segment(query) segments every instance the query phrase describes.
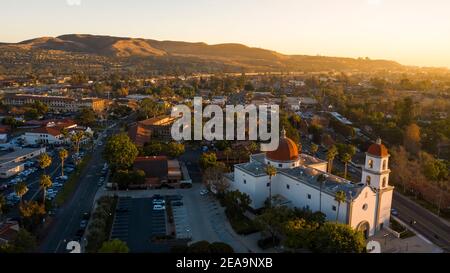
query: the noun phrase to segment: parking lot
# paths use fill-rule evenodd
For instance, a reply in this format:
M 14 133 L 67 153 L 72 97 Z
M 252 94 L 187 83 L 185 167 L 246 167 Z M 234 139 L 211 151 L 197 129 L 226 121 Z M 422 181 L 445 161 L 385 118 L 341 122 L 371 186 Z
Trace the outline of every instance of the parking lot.
M 167 229 L 166 224 L 167 220 L 165 210 L 154 210 L 153 199 L 152 197 L 142 198 L 120 197 L 117 206 L 111 233 L 111 239 L 119 239 L 126 242 L 131 252 L 137 253 L 148 252 L 167 252 L 170 250 L 170 246 L 152 241 L 152 238 L 154 238 L 167 235 Z
M 131 202 L 127 228 L 128 232 L 126 241 L 129 247 L 132 252 L 166 252 L 170 250 L 168 244 L 153 242 L 150 241 L 152 236 L 164 232 L 170 233 L 165 225 L 163 229 L 162 212 L 153 210 L 152 196 L 157 195 L 165 196 L 166 202 L 172 202 L 172 208 L 175 230 L 175 235 L 178 241 L 184 240 L 191 237 L 191 242 L 195 242 L 205 240 L 211 242 L 224 242 L 230 245 L 237 252 L 246 253 L 250 250 L 254 251 L 256 244 L 254 238 L 249 238 L 237 235 L 232 229 L 225 215 L 224 210 L 215 198 L 209 194 L 201 195 L 202 184 L 194 183 L 193 187 L 189 189 L 169 189 L 137 191 L 123 191 L 113 192 L 122 198 L 131 197 Z M 180 202 L 175 206 L 171 200 L 174 198 L 178 198 Z M 167 222 L 166 218 L 163 222 Z

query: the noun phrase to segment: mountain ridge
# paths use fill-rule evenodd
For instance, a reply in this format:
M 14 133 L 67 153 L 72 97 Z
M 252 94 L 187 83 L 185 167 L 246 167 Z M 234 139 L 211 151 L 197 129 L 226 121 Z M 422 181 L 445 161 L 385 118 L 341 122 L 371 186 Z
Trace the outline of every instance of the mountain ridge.
M 210 66 L 214 66 L 213 72 L 222 70 L 231 71 L 297 71 L 301 70 L 316 71 L 333 69 L 338 70 L 364 70 L 395 69 L 406 67 L 394 61 L 386 60 L 373 60 L 357 58 L 298 55 L 287 55 L 271 50 L 248 46 L 238 43 L 209 44 L 202 42 L 191 42 L 166 40 L 162 41 L 151 39 L 84 34 L 66 34 L 55 37 L 40 37 L 23 41 L 18 43 L 0 43 L 0 49 L 7 49 L 22 54 L 39 51 L 46 52 L 58 52 L 63 55 L 72 53 L 81 54 L 87 54 L 115 59 L 119 62 L 133 65 L 137 62 L 154 62 L 159 68 L 165 65 L 180 66 L 184 64 L 191 66 L 191 70 L 208 71 Z M 203 69 L 205 65 L 207 69 Z

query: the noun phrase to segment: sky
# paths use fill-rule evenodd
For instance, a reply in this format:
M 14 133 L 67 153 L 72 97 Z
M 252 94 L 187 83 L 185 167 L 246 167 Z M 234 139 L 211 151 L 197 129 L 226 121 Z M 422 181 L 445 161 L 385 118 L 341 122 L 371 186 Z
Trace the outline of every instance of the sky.
M 450 68 L 450 0 L 157 0 L 0 0 L 0 42 L 15 42 L 43 36 L 56 36 L 64 34 L 94 34 L 196 42 L 205 42 L 209 44 L 226 43 L 242 43 L 249 46 L 270 49 L 286 54 L 296 54 L 353 57 L 368 57 L 372 59 L 385 59 L 394 60 L 407 65 L 430 66 L 445 66 Z

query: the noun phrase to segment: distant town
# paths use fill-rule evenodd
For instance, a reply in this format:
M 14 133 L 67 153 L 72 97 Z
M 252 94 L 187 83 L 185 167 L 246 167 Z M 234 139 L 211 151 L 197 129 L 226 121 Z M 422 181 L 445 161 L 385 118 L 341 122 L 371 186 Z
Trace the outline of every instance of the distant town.
M 64 75 L 40 74 L 4 75 L 0 80 L 0 252 L 25 252 L 66 253 L 74 250 L 69 245 L 79 244 L 81 252 L 94 253 L 161 253 L 194 253 L 371 252 L 366 243 L 370 240 L 380 242 L 381 252 L 450 252 L 450 193 L 449 189 L 450 143 L 450 72 L 426 70 L 402 71 L 340 71 L 259 73 L 201 73 L 137 76 L 130 72 L 91 74 L 77 71 Z M 176 119 L 170 115 L 173 106 L 181 104 L 192 105 L 194 96 L 201 97 L 204 105 L 280 105 L 280 143 L 278 149 L 266 153 L 261 151 L 259 141 L 174 141 L 170 130 Z

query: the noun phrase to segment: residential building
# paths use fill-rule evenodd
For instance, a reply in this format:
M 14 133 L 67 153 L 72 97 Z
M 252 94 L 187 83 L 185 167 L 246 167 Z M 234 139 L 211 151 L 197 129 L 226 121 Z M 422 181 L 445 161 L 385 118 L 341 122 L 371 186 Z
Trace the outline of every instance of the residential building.
M 150 157 L 138 157 L 135 161 L 133 167 L 136 170 L 143 170 L 146 175 L 146 182 L 144 187 L 149 188 L 157 188 L 162 186 L 175 187 L 180 187 L 180 183 L 182 179 L 182 174 L 180 164 L 178 160 L 170 160 L 165 156 L 152 156 Z

